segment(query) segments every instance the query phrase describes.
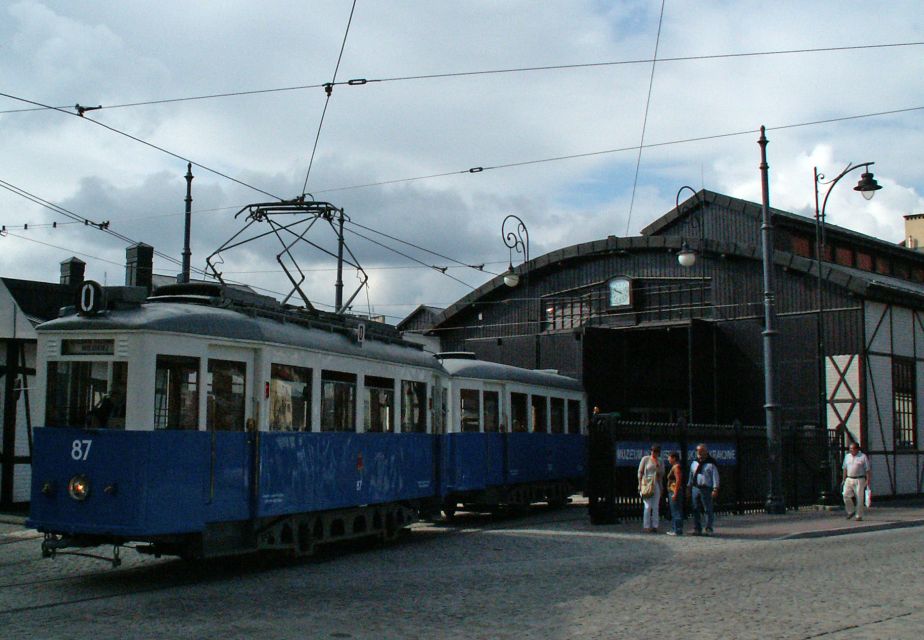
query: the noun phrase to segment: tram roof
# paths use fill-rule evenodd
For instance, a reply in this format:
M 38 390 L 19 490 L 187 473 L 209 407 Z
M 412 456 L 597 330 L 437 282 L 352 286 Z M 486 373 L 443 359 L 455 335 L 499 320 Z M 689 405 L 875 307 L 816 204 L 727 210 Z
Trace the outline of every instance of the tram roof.
M 480 360 L 465 358 L 447 358 L 441 359 L 443 367 L 453 376 L 513 382 L 550 387 L 564 388 L 575 391 L 582 392 L 583 388 L 580 382 L 572 378 L 547 371 L 525 369 L 508 365 Z
M 105 331 L 177 333 L 282 345 L 332 352 L 352 356 L 385 360 L 398 363 L 440 370 L 440 365 L 432 355 L 409 343 L 394 341 L 387 342 L 368 337 L 361 345 L 353 338 L 345 327 L 338 331 L 324 325 L 316 326 L 307 321 L 301 322 L 290 319 L 250 315 L 242 311 L 180 302 L 157 302 L 143 304 L 128 308 L 110 310 L 94 316 L 69 315 L 39 325 L 36 330 L 43 333 L 52 332 Z

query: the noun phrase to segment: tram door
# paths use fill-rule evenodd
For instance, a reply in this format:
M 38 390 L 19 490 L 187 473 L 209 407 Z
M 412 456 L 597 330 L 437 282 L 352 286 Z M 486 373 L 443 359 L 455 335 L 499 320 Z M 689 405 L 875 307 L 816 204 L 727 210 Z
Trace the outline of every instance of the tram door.
M 482 392 L 482 428 L 485 448 L 484 457 L 485 462 L 484 477 L 486 486 L 498 485 L 504 482 L 504 469 L 506 454 L 506 439 L 504 435 L 506 418 L 504 414 L 504 388 L 500 385 L 486 383 Z
M 259 448 L 258 433 L 255 427 L 259 406 L 256 396 L 257 387 L 254 375 L 255 354 L 253 350 L 212 345 L 209 349 L 205 375 L 206 429 L 210 434 L 211 460 L 211 490 L 213 505 L 223 516 L 245 519 L 252 517 L 255 502 L 256 474 L 259 467 Z

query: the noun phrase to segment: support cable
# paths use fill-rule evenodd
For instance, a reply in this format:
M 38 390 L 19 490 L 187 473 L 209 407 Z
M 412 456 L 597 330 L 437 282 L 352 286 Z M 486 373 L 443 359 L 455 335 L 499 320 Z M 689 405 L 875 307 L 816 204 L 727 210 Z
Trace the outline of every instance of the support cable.
M 331 82 L 325 84 L 324 87 L 326 97 L 310 158 L 308 167 L 303 185 L 302 195 L 306 195 L 309 177 L 317 149 L 322 128 L 334 85 L 336 84 L 336 77 L 340 66 L 356 5 L 356 0 L 353 0 L 350 14 L 343 38 L 337 61 Z
M 80 118 L 129 139 L 191 164 L 206 171 L 229 180 L 242 186 L 282 201 L 280 197 L 212 168 L 197 162 L 125 132 L 83 115 L 74 114 L 65 109 L 54 107 L 6 93 L 0 92 L 0 96 L 26 103 L 36 105 L 71 116 Z
M 662 0 L 657 32 L 654 55 L 652 60 L 648 91 L 642 125 L 641 140 L 638 149 L 637 161 L 635 171 L 629 209 L 627 218 L 625 235 L 629 236 L 629 228 L 633 212 L 639 173 L 647 126 L 647 121 L 649 113 L 658 52 L 665 5 L 665 0 Z
M 680 139 L 602 150 L 493 165 L 420 176 L 387 180 L 361 184 L 317 190 L 314 193 L 327 193 L 390 185 L 472 173 L 480 173 L 492 170 L 511 168 L 605 155 L 638 150 L 639 148 L 648 149 L 748 135 L 760 132 L 758 128 Z M 781 130 L 835 123 L 853 120 L 892 115 L 924 110 L 924 106 L 912 107 L 854 115 L 790 124 L 765 127 L 767 131 Z
M 351 220 L 346 220 L 349 224 L 384 237 L 401 243 L 424 252 L 444 259 L 448 261 L 452 262 L 461 267 L 470 268 L 482 272 L 490 273 L 490 275 L 498 275 L 498 274 L 484 271 L 485 264 L 468 264 L 418 245 L 355 222 Z M 441 267 L 435 267 L 442 270 L 446 269 Z
M 577 69 L 626 65 L 651 64 L 653 59 L 630 59 L 626 60 L 496 69 L 389 77 L 370 79 L 359 78 L 333 83 L 337 85 L 362 86 L 366 84 L 451 78 L 477 76 Z M 661 63 L 711 60 L 783 55 L 837 52 L 915 46 L 922 46 L 924 42 L 892 43 L 816 48 L 808 48 L 671 57 L 658 59 Z M 325 87 L 327 83 L 302 85 L 230 92 L 106 105 L 101 105 L 95 109 L 115 109 L 183 102 L 315 89 Z M 67 109 L 76 108 L 69 105 L 61 105 L 57 107 L 42 106 L 16 109 L 0 110 L 0 114 L 18 113 L 54 109 Z

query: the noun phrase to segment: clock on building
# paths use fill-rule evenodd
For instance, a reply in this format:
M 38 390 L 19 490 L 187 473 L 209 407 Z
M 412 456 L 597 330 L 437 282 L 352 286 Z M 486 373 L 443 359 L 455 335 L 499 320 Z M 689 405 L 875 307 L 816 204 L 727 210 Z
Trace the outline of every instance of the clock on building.
M 632 304 L 632 294 L 631 279 L 626 277 L 616 277 L 608 281 L 608 293 L 609 291 L 608 306 L 611 308 L 630 307 Z

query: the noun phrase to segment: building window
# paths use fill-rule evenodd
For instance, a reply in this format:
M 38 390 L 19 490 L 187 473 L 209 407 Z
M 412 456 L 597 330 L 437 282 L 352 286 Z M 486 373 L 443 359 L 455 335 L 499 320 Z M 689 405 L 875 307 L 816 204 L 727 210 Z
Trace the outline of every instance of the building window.
M 810 239 L 804 236 L 794 235 L 792 238 L 792 252 L 793 254 L 805 257 L 810 257 L 812 249 Z
M 484 418 L 484 432 L 496 432 L 500 430 L 500 397 L 499 392 L 493 391 L 483 391 Z
M 480 395 L 478 390 L 470 389 L 460 389 L 460 396 L 461 432 L 480 432 Z
M 873 260 L 871 255 L 863 252 L 857 252 L 857 268 L 868 271 L 873 271 Z
M 876 272 L 880 274 L 887 275 L 891 274 L 891 264 L 889 259 L 881 256 L 876 256 Z
M 207 396 L 207 429 L 218 431 L 243 431 L 245 426 L 246 370 L 246 364 L 242 362 L 213 359 L 208 359 Z
M 350 432 L 355 431 L 356 393 L 356 384 L 357 378 L 355 374 L 333 371 L 323 370 L 321 377 L 321 431 L 329 431 Z
M 426 433 L 427 386 L 425 382 L 403 380 L 402 385 L 402 406 L 401 410 L 402 418 L 402 432 L 409 432 Z
M 916 430 L 915 382 L 915 361 L 908 358 L 893 358 L 892 376 L 893 388 L 893 407 L 895 447 L 900 448 L 917 448 Z
M 364 411 L 364 431 L 369 432 L 394 432 L 394 406 L 395 396 L 393 379 L 370 376 L 365 376 L 364 381 L 365 390 Z
M 271 431 L 311 431 L 312 373 L 311 369 L 272 363 L 271 370 L 269 418 Z
M 196 430 L 198 426 L 198 416 L 199 400 L 198 379 L 200 362 L 198 358 L 191 357 L 158 355 L 156 359 L 154 417 L 154 429 L 177 429 Z
M 573 298 L 563 298 L 545 299 L 544 306 L 543 329 L 548 330 L 558 330 L 578 328 L 585 324 L 590 319 L 591 309 L 590 296 L 584 296 Z
M 849 266 L 853 266 L 853 252 L 851 248 L 838 246 L 835 250 L 835 262 L 840 265 Z

